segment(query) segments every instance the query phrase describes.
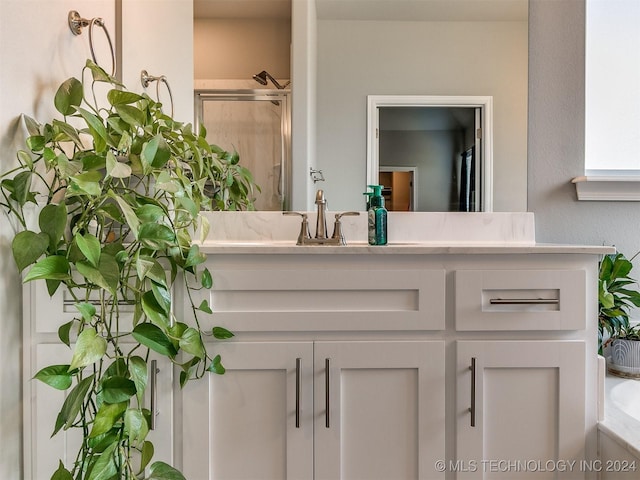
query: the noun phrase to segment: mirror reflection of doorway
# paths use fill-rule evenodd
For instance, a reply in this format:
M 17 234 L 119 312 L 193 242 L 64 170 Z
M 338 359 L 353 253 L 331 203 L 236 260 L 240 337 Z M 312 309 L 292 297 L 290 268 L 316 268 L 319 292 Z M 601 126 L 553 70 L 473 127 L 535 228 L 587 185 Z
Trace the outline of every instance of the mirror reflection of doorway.
M 381 96 L 369 95 L 368 100 L 367 149 L 367 177 L 369 184 L 374 183 L 386 184 L 379 179 L 382 164 L 386 168 L 412 167 L 421 174 L 414 180 L 415 192 L 419 192 L 419 197 L 415 195 L 412 210 L 438 212 L 461 212 L 492 211 L 492 97 L 444 96 Z
M 379 171 L 379 179 L 378 183 L 383 186 L 383 195 L 385 199 L 385 207 L 390 211 L 417 211 L 417 167 L 380 166 Z

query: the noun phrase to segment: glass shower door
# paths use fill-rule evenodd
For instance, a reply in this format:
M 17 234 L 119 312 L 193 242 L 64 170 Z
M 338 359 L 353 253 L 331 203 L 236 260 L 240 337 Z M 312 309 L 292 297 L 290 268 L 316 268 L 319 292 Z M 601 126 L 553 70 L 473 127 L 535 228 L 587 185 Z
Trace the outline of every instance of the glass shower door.
M 237 151 L 240 158 L 240 164 L 249 169 L 261 191 L 256 193 L 256 210 L 284 210 L 289 208 L 290 176 L 290 90 L 197 90 L 195 94 L 196 126 L 204 125 L 207 131 L 207 141 L 229 151 Z

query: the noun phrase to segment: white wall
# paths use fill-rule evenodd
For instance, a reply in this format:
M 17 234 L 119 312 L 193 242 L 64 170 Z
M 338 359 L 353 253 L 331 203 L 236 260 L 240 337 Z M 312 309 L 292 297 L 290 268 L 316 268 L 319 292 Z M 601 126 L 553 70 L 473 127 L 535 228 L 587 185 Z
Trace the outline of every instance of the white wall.
M 59 84 L 67 78 L 79 75 L 82 67 L 90 56 L 87 31 L 77 37 L 70 32 L 67 22 L 68 11 L 77 9 L 84 18 L 102 17 L 114 35 L 114 0 L 95 0 L 79 2 L 68 0 L 1 0 L 0 5 L 0 133 L 0 171 L 4 172 L 14 165 L 16 149 L 23 148 L 24 135 L 18 116 L 23 113 L 44 121 L 56 115 L 52 100 Z M 2 323 L 0 330 L 0 353 L 1 357 L 0 382 L 0 479 L 21 479 L 22 444 L 21 363 L 21 285 L 10 251 L 10 241 L 14 232 L 4 212 L 0 215 L 0 316 Z M 96 52 L 99 59 L 108 59 L 110 54 L 101 49 Z
M 366 180 L 366 95 L 489 95 L 494 97 L 494 211 L 526 211 L 527 159 L 527 22 L 462 22 L 350 21 L 318 20 L 317 162 L 327 180 L 320 186 L 326 190 L 330 209 L 362 209 L 362 194 Z
M 118 63 L 123 66 L 122 76 L 131 90 L 143 91 L 139 81 L 140 70 L 147 68 L 152 75 L 168 75 L 176 98 L 176 119 L 192 122 L 193 118 L 192 6 L 190 1 L 180 0 L 139 0 L 125 3 L 122 25 L 117 25 L 119 17 L 117 11 L 122 4 L 118 0 L 0 0 L 0 172 L 4 172 L 16 165 L 15 154 L 24 144 L 25 133 L 20 122 L 20 114 L 24 113 L 42 122 L 61 117 L 54 109 L 53 98 L 60 83 L 72 76 L 78 77 L 90 53 L 87 29 L 79 36 L 74 36 L 69 29 L 67 19 L 69 10 L 78 10 L 83 18 L 103 17 L 113 42 L 120 55 Z M 21 283 L 11 255 L 10 244 L 14 231 L 4 212 L 0 214 L 0 316 L 2 323 L 0 330 L 0 460 L 0 479 L 22 479 L 22 396 L 21 345 L 22 338 Z M 100 28 L 94 32 L 97 60 L 108 72 L 111 68 L 110 51 Z M 181 34 L 177 39 L 166 35 L 167 30 Z M 188 29 L 176 29 L 174 23 Z M 152 57 L 150 51 L 158 52 L 158 56 Z M 155 87 L 149 92 L 155 96 Z

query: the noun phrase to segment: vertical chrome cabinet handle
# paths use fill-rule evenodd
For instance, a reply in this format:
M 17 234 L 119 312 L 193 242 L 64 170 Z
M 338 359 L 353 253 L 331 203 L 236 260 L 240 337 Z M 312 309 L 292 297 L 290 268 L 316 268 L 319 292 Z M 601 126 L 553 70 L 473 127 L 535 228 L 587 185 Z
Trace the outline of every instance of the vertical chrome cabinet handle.
M 295 424 L 296 428 L 300 428 L 300 393 L 301 371 L 302 363 L 301 358 L 296 358 L 296 384 L 295 413 Z
M 470 416 L 470 426 L 475 428 L 476 424 L 476 358 L 472 356 L 471 360 L 471 364 L 469 368 L 471 371 L 471 407 L 469 408 Z
M 160 371 L 157 367 L 157 360 L 151 360 L 150 365 L 150 378 L 149 382 L 150 388 L 150 429 L 154 430 L 156 426 L 157 406 L 157 373 Z
M 326 428 L 330 428 L 330 359 L 326 357 L 325 362 L 325 404 L 326 408 L 325 415 L 325 424 Z

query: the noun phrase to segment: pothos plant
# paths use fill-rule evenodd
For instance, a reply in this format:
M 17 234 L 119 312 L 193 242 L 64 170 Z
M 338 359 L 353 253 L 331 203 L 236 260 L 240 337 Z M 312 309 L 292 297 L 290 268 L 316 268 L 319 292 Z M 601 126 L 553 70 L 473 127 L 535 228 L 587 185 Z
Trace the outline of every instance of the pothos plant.
M 18 166 L 2 176 L 0 202 L 18 229 L 11 243 L 13 255 L 24 282 L 45 281 L 50 296 L 63 287 L 74 300 L 77 313 L 73 320 L 58 327 L 59 340 L 70 348 L 68 363 L 43 367 L 34 378 L 68 393 L 55 422 L 54 435 L 63 430 L 79 429 L 83 435 L 77 457 L 71 465 L 60 463 L 53 480 L 176 479 L 184 478 L 176 469 L 160 461 L 152 462 L 153 445 L 148 439 L 150 413 L 142 402 L 148 383 L 148 365 L 151 352 L 167 357 L 180 368 L 180 386 L 209 372 L 225 373 L 220 357 L 209 352 L 207 337 L 230 338 L 231 332 L 218 327 L 205 332 L 201 327 L 202 316 L 213 313 L 206 301 L 196 305 L 191 295 L 194 289 L 212 287 L 212 275 L 203 265 L 205 258 L 194 237 L 197 230 L 206 235 L 209 226 L 200 211 L 214 209 L 250 209 L 255 185 L 250 172 L 238 164 L 238 157 L 206 142 L 204 128 L 195 134 L 190 125 L 177 122 L 162 111 L 161 105 L 146 95 L 130 92 L 93 62 L 87 61 L 80 79 L 69 78 L 58 89 L 53 103 L 62 118 L 43 124 L 24 116 L 27 132 L 26 149 L 17 153 Z M 173 316 L 171 289 L 175 282 L 184 282 L 186 301 L 191 301 L 190 318 L 179 321 Z M 103 89 L 104 105 L 98 105 L 96 91 Z M 133 305 L 133 312 L 123 312 L 122 304 Z

